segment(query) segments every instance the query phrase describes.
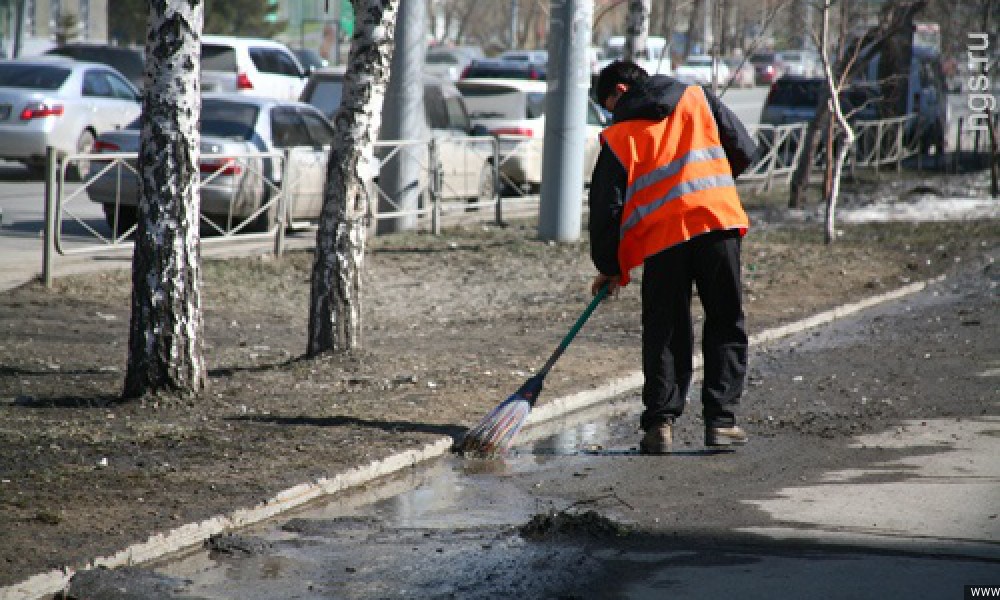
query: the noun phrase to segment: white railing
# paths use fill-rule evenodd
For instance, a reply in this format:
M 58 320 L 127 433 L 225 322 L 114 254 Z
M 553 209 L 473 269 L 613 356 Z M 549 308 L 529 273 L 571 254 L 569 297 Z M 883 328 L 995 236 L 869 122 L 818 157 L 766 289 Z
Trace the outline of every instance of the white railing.
M 399 140 L 376 142 L 380 171 L 370 205 L 372 224 L 402 219 L 401 229 L 416 228 L 421 222 L 437 235 L 445 218 L 450 222 L 481 221 L 486 217 L 502 223 L 505 211 L 536 210 L 539 201 L 536 179 L 540 181 L 542 140 L 517 136 L 483 137 L 454 136 L 423 141 Z M 233 240 L 273 240 L 275 254 L 283 253 L 286 229 L 311 228 L 319 218 L 327 172 L 327 153 L 305 148 L 285 152 L 201 155 L 202 170 L 197 185 L 202 195 L 202 243 L 215 244 Z M 45 273 L 51 273 L 52 256 L 105 252 L 132 247 L 139 176 L 136 153 L 71 154 L 58 157 L 50 151 L 46 191 Z M 857 141 L 850 157 L 850 168 L 877 168 L 894 163 L 899 169 L 903 160 L 919 154 L 919 137 L 914 116 L 863 122 L 856 123 Z M 799 161 L 808 124 L 803 122 L 777 126 L 759 125 L 749 128 L 761 148 L 758 158 L 741 176 L 740 182 L 754 182 L 769 190 L 775 181 L 788 182 Z M 91 201 L 91 188 L 99 183 L 103 188 L 107 227 L 79 215 L 81 203 Z M 68 223 L 91 240 L 66 244 L 62 231 Z M 393 179 L 394 192 L 385 188 L 394 168 L 404 169 L 414 180 L 401 185 L 399 176 Z M 236 169 L 241 173 L 238 186 L 218 185 Z M 70 186 L 71 172 L 86 175 Z M 820 152 L 817 161 L 825 160 Z

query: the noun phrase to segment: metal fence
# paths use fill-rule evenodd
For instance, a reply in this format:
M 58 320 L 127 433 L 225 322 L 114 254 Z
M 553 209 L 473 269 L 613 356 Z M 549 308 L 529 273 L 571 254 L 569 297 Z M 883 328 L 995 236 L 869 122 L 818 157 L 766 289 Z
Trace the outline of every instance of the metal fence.
M 489 220 L 502 223 L 505 217 L 538 209 L 542 151 L 541 139 L 512 136 L 467 137 L 458 135 L 423 141 L 399 140 L 378 142 L 375 149 L 379 170 L 370 207 L 372 227 L 387 226 L 390 230 L 424 228 L 437 234 L 444 223 Z M 202 243 L 217 244 L 236 239 L 272 241 L 275 254 L 283 253 L 286 231 L 312 228 L 320 216 L 327 173 L 327 152 L 295 147 L 284 152 L 202 155 L 201 173 L 197 185 L 202 198 Z M 139 178 L 136 153 L 75 154 L 58 156 L 50 152 L 45 201 L 46 211 L 45 275 L 51 272 L 52 256 L 93 253 L 132 247 Z M 915 116 L 855 123 L 856 141 L 849 156 L 848 168 L 879 168 L 894 164 L 898 170 L 904 160 L 920 153 Z M 804 145 L 808 123 L 796 123 L 777 126 L 760 125 L 749 128 L 762 150 L 757 160 L 739 179 L 770 189 L 775 182 L 788 183 L 797 165 Z M 960 119 L 955 144 L 958 156 L 965 148 L 979 149 L 988 136 L 963 129 Z M 79 216 L 78 207 L 97 198 L 103 203 L 107 229 Z M 67 246 L 62 235 L 67 223 L 88 234 L 90 241 Z M 817 157 L 818 164 L 826 159 L 821 147 Z M 74 182 L 73 174 L 83 174 Z

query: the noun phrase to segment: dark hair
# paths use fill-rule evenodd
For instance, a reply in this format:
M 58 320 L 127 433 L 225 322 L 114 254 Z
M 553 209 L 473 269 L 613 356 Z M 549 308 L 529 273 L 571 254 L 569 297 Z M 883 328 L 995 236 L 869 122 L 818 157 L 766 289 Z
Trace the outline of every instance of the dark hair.
M 642 67 L 630 61 L 616 60 L 602 69 L 598 77 L 596 89 L 596 96 L 599 103 L 603 108 L 608 97 L 612 95 L 618 82 L 631 86 L 645 82 L 649 75 Z

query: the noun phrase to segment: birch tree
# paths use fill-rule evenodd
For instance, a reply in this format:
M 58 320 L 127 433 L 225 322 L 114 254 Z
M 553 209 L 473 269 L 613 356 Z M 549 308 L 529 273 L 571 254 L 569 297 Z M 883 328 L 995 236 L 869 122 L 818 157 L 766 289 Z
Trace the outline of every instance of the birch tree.
M 355 32 L 348 58 L 342 103 L 334 116 L 335 136 L 331 148 L 311 278 L 311 291 L 308 330 L 307 356 L 315 356 L 326 351 L 348 351 L 359 347 L 362 321 L 362 269 L 368 227 L 371 219 L 372 181 L 379 167 L 373 150 L 381 122 L 381 115 L 393 52 L 395 24 L 400 0 L 352 0 L 355 16 Z
M 927 0 L 913 0 L 886 4 L 878 24 L 870 29 L 854 43 L 855 52 L 841 52 L 834 68 L 834 73 L 848 81 L 855 77 L 859 69 L 869 62 L 874 55 L 881 51 L 892 37 L 912 25 L 915 14 L 925 6 Z M 828 99 L 824 93 L 819 100 L 816 114 L 810 122 L 802 141 L 803 147 L 790 183 L 788 208 L 800 208 L 803 204 L 803 194 L 808 183 L 820 137 L 820 133 L 829 127 L 831 115 Z
M 150 0 L 145 50 L 147 84 L 144 89 L 138 173 L 140 177 L 138 213 L 132 269 L 131 319 L 124 395 L 129 398 L 164 391 L 187 395 L 197 394 L 205 388 L 207 379 L 203 354 L 199 223 L 198 166 L 200 139 L 198 124 L 200 113 L 200 43 L 203 20 L 202 0 Z
M 629 61 L 639 63 L 646 55 L 646 49 L 650 23 L 651 0 L 629 0 L 625 26 L 626 33 L 625 37 L 624 58 Z
M 824 0 L 821 11 L 822 18 L 818 44 L 829 99 L 828 106 L 834 120 L 834 126 L 830 126 L 828 161 L 832 161 L 829 166 L 826 184 L 824 189 L 826 213 L 825 218 L 825 241 L 828 245 L 835 240 L 835 216 L 843 168 L 850 150 L 855 140 L 855 133 L 846 116 L 841 101 L 842 92 L 849 83 L 847 76 L 853 69 L 853 63 L 857 58 L 856 54 L 849 60 L 839 77 L 835 76 L 832 64 L 829 56 L 830 14 L 834 0 Z

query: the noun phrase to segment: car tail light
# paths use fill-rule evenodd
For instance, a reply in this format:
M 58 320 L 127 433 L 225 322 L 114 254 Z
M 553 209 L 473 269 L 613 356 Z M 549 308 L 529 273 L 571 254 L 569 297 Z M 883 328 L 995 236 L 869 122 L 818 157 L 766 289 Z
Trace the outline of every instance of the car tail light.
M 463 69 L 460 76 L 460 79 L 463 79 L 467 77 L 470 70 L 470 66 L 468 65 L 463 68 Z
M 776 93 L 777 83 L 771 83 L 773 84 L 769 87 L 769 91 L 765 101 L 764 105 L 767 106 L 771 104 L 774 96 Z
M 249 90 L 254 88 L 253 84 L 249 77 L 246 73 L 239 73 L 237 77 L 237 89 L 242 90 Z
M 61 116 L 64 112 L 64 107 L 60 104 L 50 104 L 39 103 L 26 106 L 20 113 L 20 119 L 25 121 L 53 116 Z
M 96 140 L 94 147 L 94 152 L 98 153 L 103 152 L 116 152 L 121 150 L 120 146 L 114 143 L 101 140 Z
M 207 160 L 199 162 L 200 172 L 205 174 L 227 176 L 238 175 L 242 173 L 242 167 L 232 158 L 224 158 L 220 159 Z
M 541 73 L 537 70 L 533 68 L 532 67 L 529 74 L 529 78 L 533 80 L 537 80 L 541 79 Z
M 491 132 L 495 135 L 524 136 L 525 137 L 534 137 L 534 130 L 527 127 L 518 127 L 502 127 L 494 129 Z

